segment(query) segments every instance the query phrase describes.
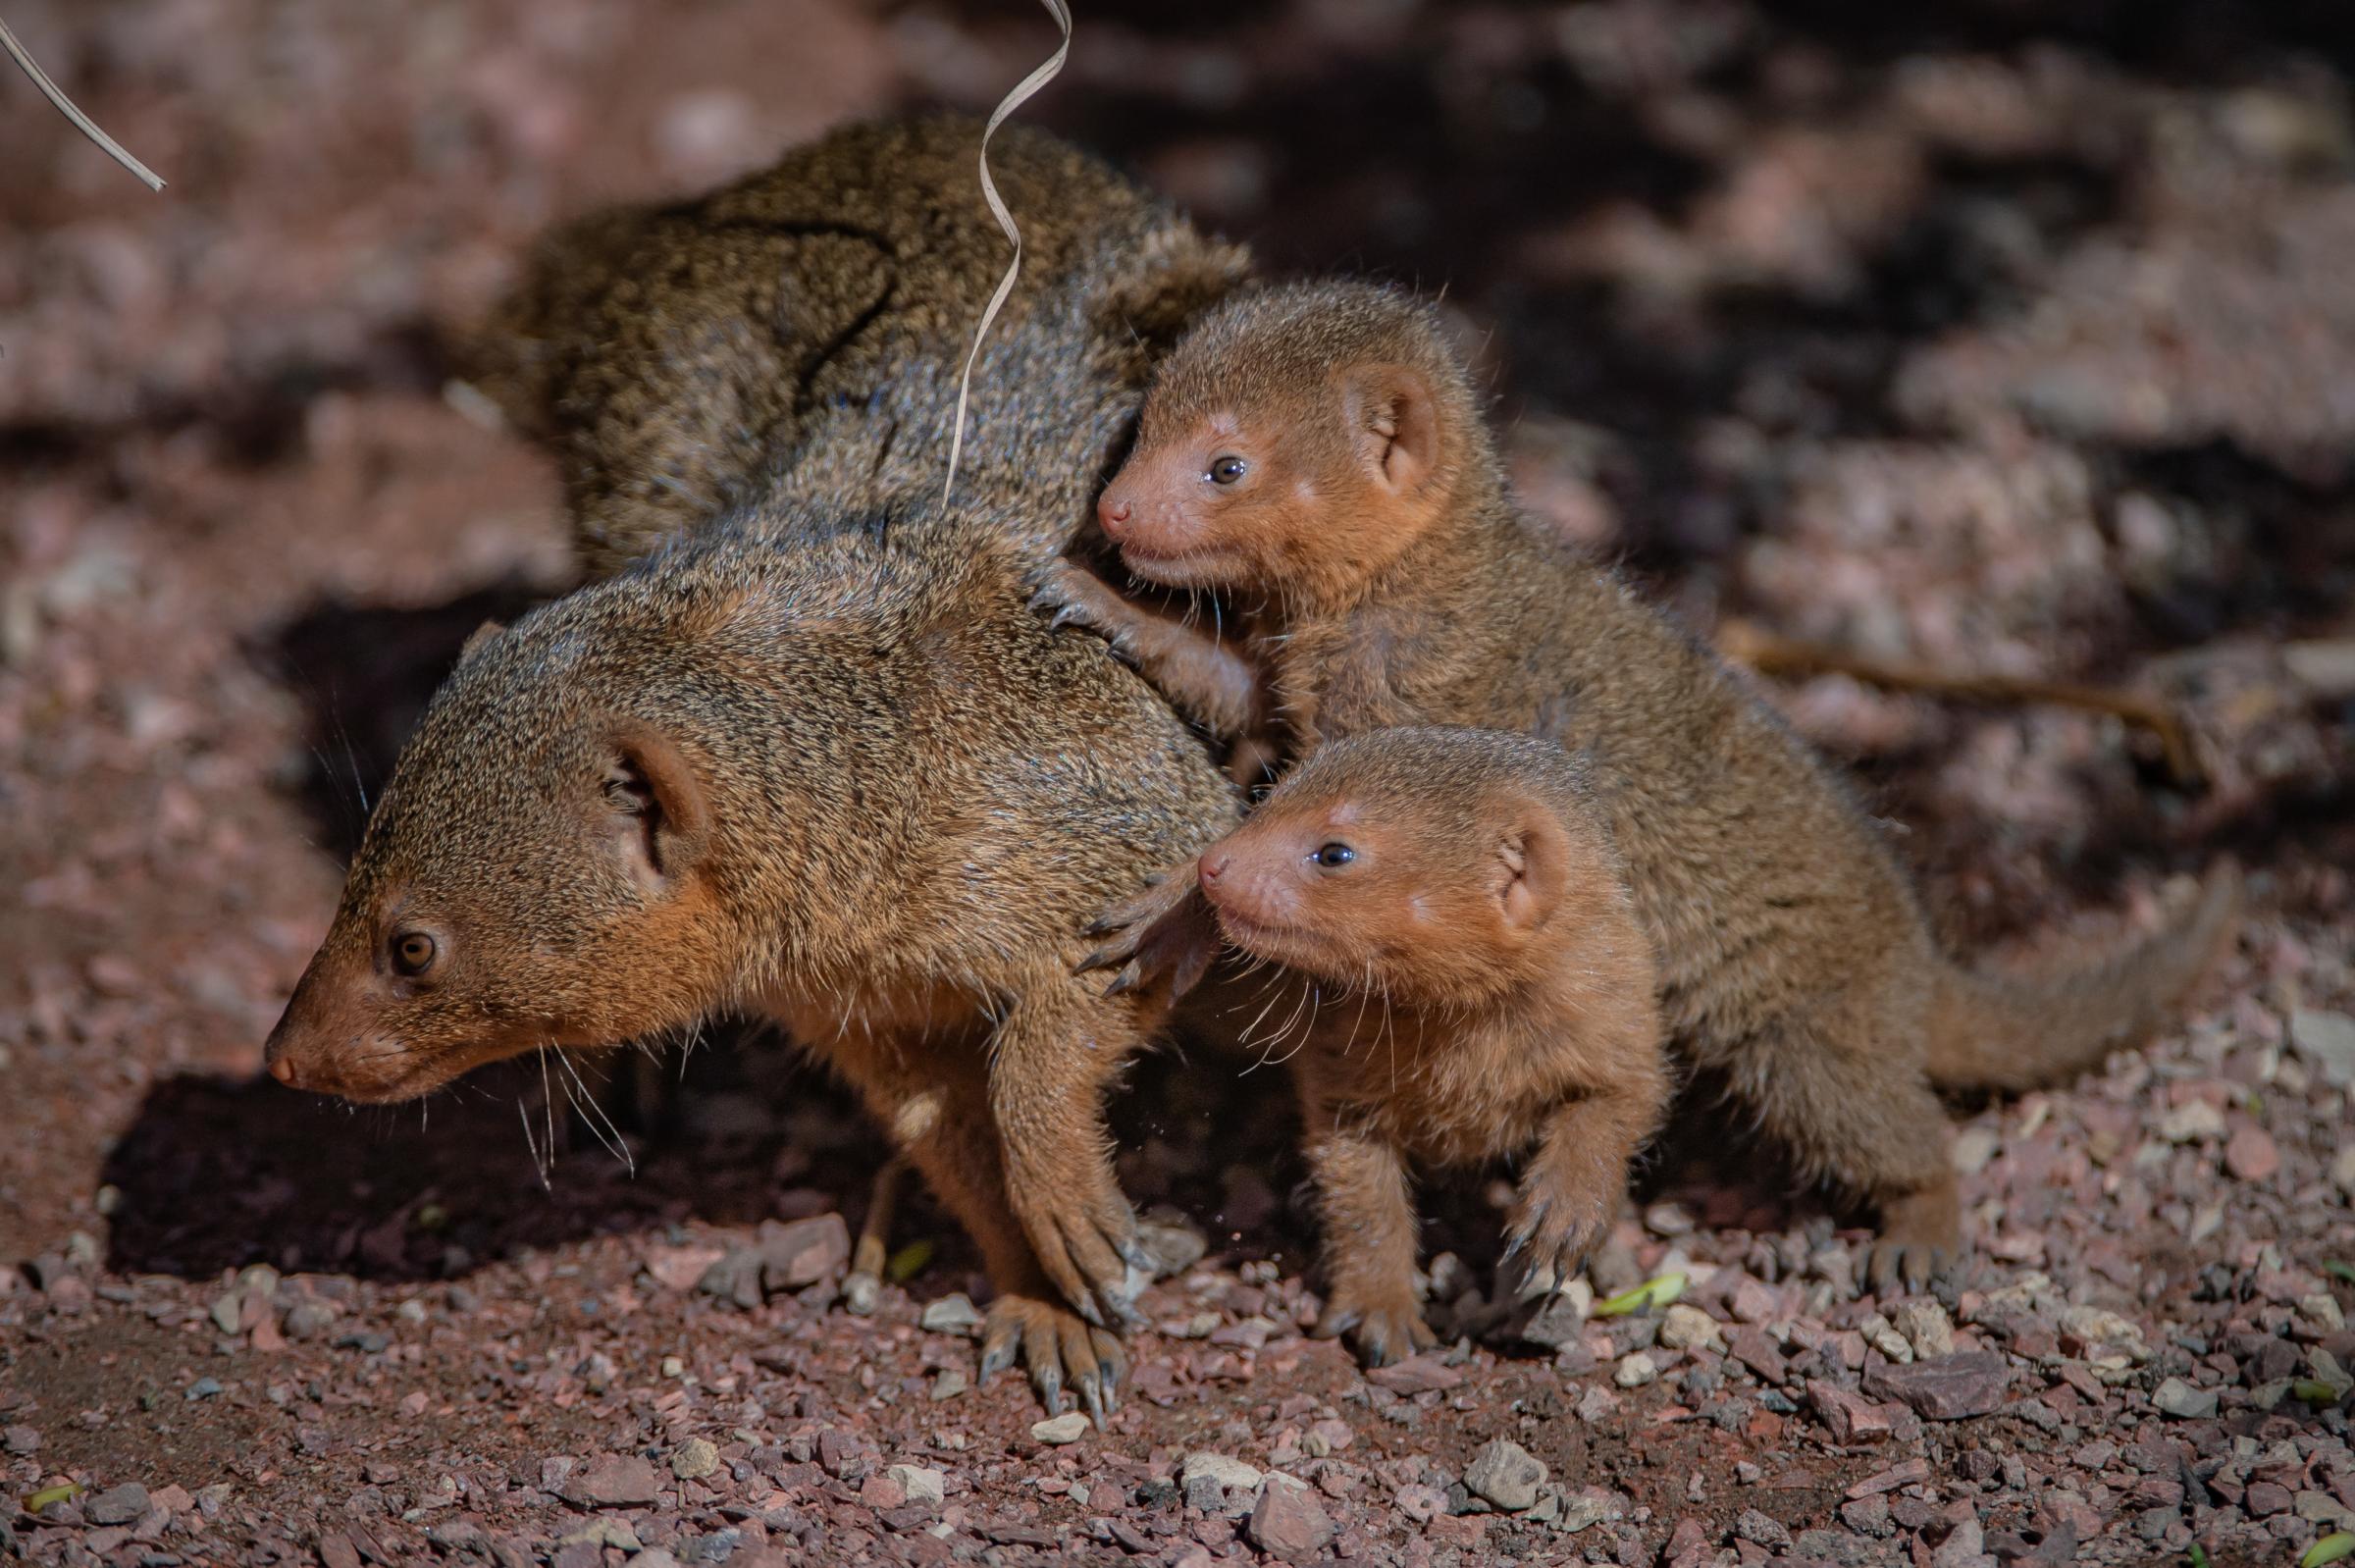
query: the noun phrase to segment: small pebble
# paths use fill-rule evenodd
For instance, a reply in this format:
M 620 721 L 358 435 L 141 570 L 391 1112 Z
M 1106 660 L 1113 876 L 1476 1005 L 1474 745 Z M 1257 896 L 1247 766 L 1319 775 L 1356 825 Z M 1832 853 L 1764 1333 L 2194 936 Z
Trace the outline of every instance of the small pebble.
M 1077 1442 L 1091 1430 L 1090 1418 L 1083 1413 L 1073 1411 L 1032 1424 L 1029 1435 L 1036 1440 L 1051 1445 L 1066 1445 Z

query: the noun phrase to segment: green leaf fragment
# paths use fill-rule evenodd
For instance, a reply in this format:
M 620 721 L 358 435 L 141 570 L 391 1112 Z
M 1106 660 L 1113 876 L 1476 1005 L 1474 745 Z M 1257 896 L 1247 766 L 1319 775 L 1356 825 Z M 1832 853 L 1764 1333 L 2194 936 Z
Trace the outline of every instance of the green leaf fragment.
M 1680 1272 L 1664 1274 L 1596 1305 L 1590 1314 L 1595 1317 L 1615 1317 L 1666 1306 L 1682 1295 L 1688 1281 L 1687 1275 Z
M 910 1243 L 891 1255 L 886 1265 L 885 1274 L 890 1282 L 903 1284 L 923 1271 L 934 1258 L 935 1245 L 930 1239 L 919 1239 Z
M 2299 1568 L 2321 1568 L 2355 1555 L 2355 1534 L 2341 1531 L 2325 1536 L 2316 1542 L 2299 1559 Z
M 48 1506 L 68 1500 L 81 1492 L 84 1489 L 78 1485 L 69 1483 L 33 1492 L 24 1499 L 25 1510 L 29 1514 L 37 1515 Z
M 2292 1383 L 2291 1391 L 2294 1397 L 2312 1406 L 2321 1407 L 2336 1403 L 2347 1390 L 2340 1385 L 2324 1380 L 2312 1379 Z
M 2355 1283 L 2355 1266 L 2342 1261 L 2328 1261 L 2323 1266 L 2326 1273 L 2345 1282 Z

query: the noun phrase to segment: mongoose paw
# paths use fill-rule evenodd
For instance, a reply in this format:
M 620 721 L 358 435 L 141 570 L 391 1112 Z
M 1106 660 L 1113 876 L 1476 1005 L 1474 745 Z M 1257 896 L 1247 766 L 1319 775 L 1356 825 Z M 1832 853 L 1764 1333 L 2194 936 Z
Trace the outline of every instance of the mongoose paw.
M 1345 1337 L 1364 1367 L 1372 1369 L 1401 1361 L 1438 1345 L 1437 1335 L 1424 1319 L 1419 1303 L 1403 1287 L 1377 1301 L 1358 1297 L 1347 1290 L 1338 1291 L 1327 1304 L 1311 1333 L 1316 1338 Z
M 1041 569 L 1034 578 L 1030 608 L 1049 616 L 1051 630 L 1073 625 L 1098 634 L 1118 650 L 1125 646 L 1124 619 L 1119 613 L 1120 595 L 1093 573 L 1072 561 L 1059 557 Z
M 1215 913 L 1198 891 L 1197 862 L 1189 861 L 1165 872 L 1136 895 L 1112 908 L 1081 930 L 1083 938 L 1109 938 L 1075 965 L 1076 971 L 1116 970 L 1106 996 L 1117 996 L 1141 988 L 1167 987 L 1171 1000 L 1190 990 L 1208 970 L 1221 948 Z
M 1557 1201 L 1541 1194 L 1524 1193 L 1506 1229 L 1507 1244 L 1496 1269 L 1499 1284 L 1509 1281 L 1516 1300 L 1560 1294 L 1576 1277 L 1608 1228 L 1608 1212 L 1590 1204 Z
M 1887 1294 L 1898 1288 L 1917 1291 L 1948 1268 L 1960 1255 L 1960 1197 L 1952 1177 L 1946 1177 L 1914 1190 L 1884 1197 L 1879 1206 L 1880 1233 L 1868 1252 L 1865 1274 L 1869 1288 L 1876 1294 Z
M 1901 1292 L 1918 1292 L 1949 1268 L 1954 1259 L 1946 1248 L 1883 1238 L 1872 1243 L 1867 1256 L 1866 1278 L 1872 1294 L 1885 1295 Z
M 1042 1267 L 1054 1286 L 1090 1325 L 1127 1327 L 1140 1321 L 1133 1299 L 1152 1279 L 1149 1258 L 1137 1241 L 1134 1213 L 1104 1173 L 1095 1197 L 1073 1197 L 1071 1172 L 1055 1176 L 1041 1176 L 1020 1185 L 1050 1195 L 1049 1202 L 1016 1202 Z
M 1118 1407 L 1118 1389 L 1127 1373 L 1125 1354 L 1118 1338 L 1105 1330 L 1083 1323 L 1065 1307 L 1028 1296 L 1006 1294 L 992 1302 L 985 1316 L 977 1382 L 984 1385 L 1019 1359 L 1026 1369 L 1033 1388 L 1051 1416 L 1063 1413 L 1067 1386 L 1100 1431 Z

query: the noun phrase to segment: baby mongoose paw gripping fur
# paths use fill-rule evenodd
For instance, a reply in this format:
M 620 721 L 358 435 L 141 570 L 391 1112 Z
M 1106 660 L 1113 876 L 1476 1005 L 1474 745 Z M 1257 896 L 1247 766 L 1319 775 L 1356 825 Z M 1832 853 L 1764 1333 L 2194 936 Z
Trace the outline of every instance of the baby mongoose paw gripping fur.
M 1028 1371 L 1031 1385 L 1050 1416 L 1063 1414 L 1067 1386 L 1100 1432 L 1118 1406 L 1118 1388 L 1128 1373 L 1126 1356 L 1117 1336 L 1104 1329 L 1081 1322 L 1067 1309 L 1032 1297 L 1009 1293 L 995 1299 L 985 1314 L 977 1382 L 983 1385 L 1020 1359 Z
M 1039 570 L 1034 579 L 1030 608 L 1049 616 L 1053 629 L 1076 626 L 1098 634 L 1116 651 L 1126 652 L 1129 638 L 1125 629 L 1131 619 L 1120 595 L 1093 572 L 1060 556 Z
M 1315 1338 L 1344 1337 L 1364 1367 L 1372 1369 L 1401 1361 L 1438 1346 L 1438 1336 L 1425 1320 L 1419 1303 L 1403 1286 L 1376 1294 L 1337 1284 L 1310 1333 Z
M 1199 891 L 1199 861 L 1188 861 L 1166 870 L 1140 893 L 1113 907 L 1081 930 L 1084 938 L 1110 938 L 1076 965 L 1078 973 L 1109 969 L 1117 971 L 1105 994 L 1113 997 L 1140 987 L 1167 985 L 1171 999 L 1182 996 L 1197 984 L 1221 950 L 1216 913 Z

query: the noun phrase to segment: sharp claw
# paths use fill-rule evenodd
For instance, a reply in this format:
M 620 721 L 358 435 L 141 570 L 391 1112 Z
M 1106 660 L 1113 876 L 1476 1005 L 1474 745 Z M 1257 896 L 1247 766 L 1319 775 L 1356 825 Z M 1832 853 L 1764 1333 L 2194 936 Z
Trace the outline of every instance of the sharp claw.
M 1081 935 L 1089 937 L 1099 937 L 1111 934 L 1123 928 L 1125 922 L 1112 915 L 1100 915 L 1081 928 Z
M 1099 949 L 1089 953 L 1074 967 L 1073 973 L 1086 973 L 1112 967 L 1121 960 L 1109 950 Z M 1104 934 L 1092 926 L 1082 930 L 1082 935 L 1091 937 Z
M 1515 1233 L 1508 1236 L 1508 1244 L 1498 1259 L 1496 1271 L 1499 1278 L 1506 1277 L 1513 1266 L 1530 1244 L 1531 1237 L 1525 1233 Z
M 1103 995 L 1108 998 L 1120 996 L 1134 988 L 1138 982 L 1140 977 L 1136 970 L 1131 967 L 1124 969 L 1105 990 Z
M 1060 1374 L 1051 1368 L 1034 1371 L 1032 1382 L 1050 1417 L 1063 1414 L 1063 1393 Z
M 1095 1374 L 1084 1374 L 1075 1381 L 1081 1405 L 1089 1415 L 1093 1424 L 1099 1432 L 1107 1430 L 1106 1422 L 1107 1408 L 1100 1381 Z
M 1084 1290 L 1075 1294 L 1074 1301 L 1074 1309 L 1080 1317 L 1094 1327 L 1101 1328 L 1105 1327 L 1102 1314 L 1091 1294 Z
M 1010 1338 L 998 1343 L 985 1346 L 980 1360 L 977 1378 L 978 1385 L 985 1386 L 994 1376 L 1011 1366 L 1015 1355 L 1014 1341 Z

